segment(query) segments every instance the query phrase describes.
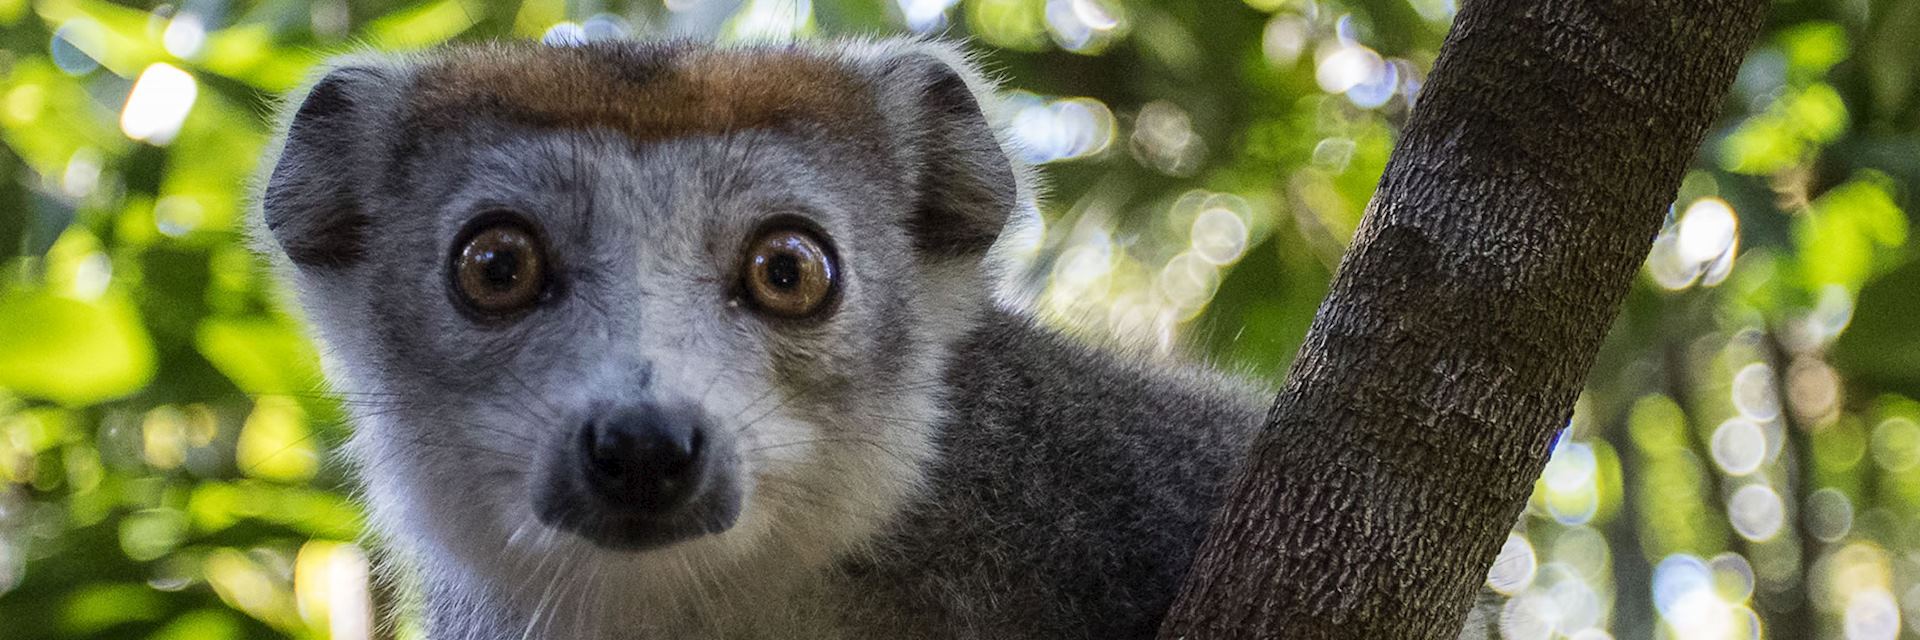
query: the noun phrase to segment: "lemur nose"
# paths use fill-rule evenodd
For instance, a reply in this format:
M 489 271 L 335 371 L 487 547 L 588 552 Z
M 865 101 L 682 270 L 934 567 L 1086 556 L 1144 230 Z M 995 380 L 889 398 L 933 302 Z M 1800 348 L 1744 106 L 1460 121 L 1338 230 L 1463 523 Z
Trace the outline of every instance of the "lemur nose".
M 589 486 L 610 505 L 645 515 L 662 514 L 680 506 L 694 493 L 698 483 L 703 440 L 698 417 L 690 410 L 672 408 L 649 402 L 617 411 L 584 426 L 580 438 L 581 453 Z

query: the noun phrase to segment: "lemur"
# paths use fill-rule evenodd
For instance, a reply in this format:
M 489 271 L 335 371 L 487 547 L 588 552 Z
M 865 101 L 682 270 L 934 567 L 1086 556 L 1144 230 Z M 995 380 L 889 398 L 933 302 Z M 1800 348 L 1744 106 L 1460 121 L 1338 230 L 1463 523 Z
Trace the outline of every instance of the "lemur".
M 994 244 L 1004 228 L 1037 219 L 1034 176 L 1010 155 L 991 85 L 956 45 L 913 39 L 724 47 L 668 42 L 466 45 L 399 57 L 349 56 L 330 62 L 289 106 L 264 177 L 254 232 L 323 346 L 324 370 L 356 427 L 345 451 L 370 506 L 372 525 L 420 584 L 429 636 L 438 639 L 561 638 L 1120 639 L 1152 636 L 1267 405 L 1261 391 L 1231 376 L 1106 348 L 1060 334 L 995 296 Z

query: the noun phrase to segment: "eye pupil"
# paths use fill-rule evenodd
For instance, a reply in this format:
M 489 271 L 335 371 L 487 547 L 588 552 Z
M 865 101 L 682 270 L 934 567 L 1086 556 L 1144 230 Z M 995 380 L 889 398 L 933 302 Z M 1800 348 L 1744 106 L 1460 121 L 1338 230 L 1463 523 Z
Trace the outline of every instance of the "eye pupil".
M 489 286 L 497 290 L 502 290 L 510 288 L 518 277 L 519 265 L 520 260 L 518 254 L 511 250 L 496 250 L 484 252 L 478 260 L 483 263 L 483 277 Z
M 789 290 L 798 285 L 802 277 L 799 258 L 789 253 L 774 255 L 768 262 L 767 269 L 767 277 L 769 284 L 781 289 Z

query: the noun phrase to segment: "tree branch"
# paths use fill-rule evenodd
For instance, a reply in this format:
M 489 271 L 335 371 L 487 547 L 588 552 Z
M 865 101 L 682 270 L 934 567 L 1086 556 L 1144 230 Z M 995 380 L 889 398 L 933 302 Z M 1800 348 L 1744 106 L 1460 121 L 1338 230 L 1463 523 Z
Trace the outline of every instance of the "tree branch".
M 1552 435 L 1564 426 L 1602 339 L 1762 18 L 1765 0 L 1468 0 L 1463 3 L 1424 92 L 1260 438 L 1161 632 L 1161 638 L 1440 638 L 1454 633 L 1547 456 Z

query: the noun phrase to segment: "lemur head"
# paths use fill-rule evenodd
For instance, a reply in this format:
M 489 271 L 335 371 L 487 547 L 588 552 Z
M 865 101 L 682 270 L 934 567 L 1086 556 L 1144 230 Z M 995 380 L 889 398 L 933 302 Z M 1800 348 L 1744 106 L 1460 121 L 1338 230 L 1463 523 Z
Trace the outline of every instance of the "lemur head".
M 402 59 L 349 58 L 330 65 L 287 117 L 282 149 L 265 183 L 257 235 L 293 288 L 325 350 L 328 375 L 356 418 L 349 454 L 362 473 L 381 529 L 424 556 L 456 559 L 454 570 L 515 585 L 539 565 L 526 559 L 560 553 L 669 572 L 777 556 L 794 565 L 827 562 L 873 532 L 916 487 L 940 401 L 938 378 L 951 341 L 988 302 L 983 256 L 1011 215 L 1029 210 L 1026 178 L 1007 156 L 977 97 L 987 88 L 953 48 L 923 41 L 719 49 L 679 44 L 489 45 Z

